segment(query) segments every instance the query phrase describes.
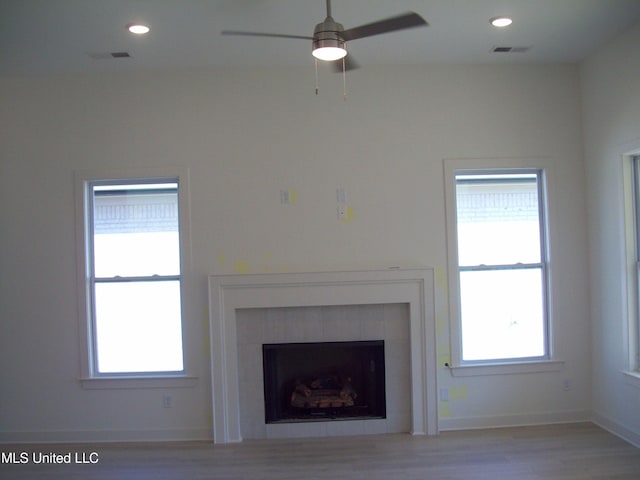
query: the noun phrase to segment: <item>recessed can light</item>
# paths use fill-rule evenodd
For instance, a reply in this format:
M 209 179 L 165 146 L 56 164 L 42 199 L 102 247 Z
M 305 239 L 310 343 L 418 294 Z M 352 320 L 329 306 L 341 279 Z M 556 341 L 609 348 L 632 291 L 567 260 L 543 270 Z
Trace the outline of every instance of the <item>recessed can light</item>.
M 505 27 L 511 25 L 513 21 L 511 18 L 502 16 L 497 16 L 499 17 L 494 17 L 490 19 L 490 23 L 495 27 Z
M 148 33 L 150 29 L 147 25 L 141 24 L 136 24 L 138 23 L 134 24 L 130 24 L 126 26 L 129 32 L 140 35 Z

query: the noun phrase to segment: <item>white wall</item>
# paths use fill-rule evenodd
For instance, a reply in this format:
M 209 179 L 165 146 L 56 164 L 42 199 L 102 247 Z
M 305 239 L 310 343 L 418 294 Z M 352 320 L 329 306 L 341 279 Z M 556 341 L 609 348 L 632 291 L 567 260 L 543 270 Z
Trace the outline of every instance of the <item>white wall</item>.
M 247 69 L 0 79 L 0 309 L 0 440 L 43 440 L 208 438 L 211 428 L 206 275 L 223 273 L 361 269 L 394 266 L 434 266 L 437 274 L 438 386 L 450 389 L 450 401 L 440 403 L 441 428 L 459 428 L 587 418 L 590 407 L 590 340 L 587 286 L 587 253 L 578 74 L 574 66 L 437 66 L 360 69 L 348 75 L 349 100 L 343 102 L 341 78 L 321 71 L 321 94 L 315 97 L 313 66 L 281 70 Z M 192 261 L 187 270 L 185 338 L 190 372 L 199 377 L 197 387 L 176 389 L 85 390 L 79 385 L 80 343 L 78 329 L 73 174 L 76 169 L 177 165 L 187 166 L 191 173 Z M 550 208 L 555 352 L 566 364 L 562 372 L 453 379 L 443 365 L 449 353 L 443 172 L 444 157 L 546 157 L 554 163 L 554 178 L 550 179 Z M 351 212 L 348 222 L 337 220 L 336 187 L 344 187 Z M 295 189 L 297 200 L 288 206 L 280 204 L 280 190 Z M 163 409 L 163 394 L 173 395 L 173 408 Z M 562 391 L 563 379 L 571 379 L 572 390 Z
M 640 23 L 590 57 L 581 67 L 582 93 L 588 204 L 591 277 L 591 306 L 593 322 L 593 399 L 594 416 L 598 422 L 640 446 L 640 382 L 630 383 L 621 372 L 628 367 L 627 317 L 623 200 L 623 155 L 634 150 L 640 150 L 640 59 L 638 52 L 640 45 Z

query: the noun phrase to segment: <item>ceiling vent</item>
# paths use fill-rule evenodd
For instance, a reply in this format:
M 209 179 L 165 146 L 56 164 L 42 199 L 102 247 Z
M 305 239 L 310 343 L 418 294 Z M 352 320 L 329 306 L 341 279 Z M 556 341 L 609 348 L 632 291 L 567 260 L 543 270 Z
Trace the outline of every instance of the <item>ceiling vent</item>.
M 493 47 L 492 52 L 497 52 L 502 53 L 500 52 L 513 53 L 523 53 L 529 51 L 531 47 L 529 46 L 518 46 L 514 47 L 508 46 L 495 46 L 497 47 Z
M 88 53 L 89 57 L 95 60 L 100 60 L 118 58 L 130 58 L 131 56 L 129 52 L 123 51 L 117 52 L 98 52 Z

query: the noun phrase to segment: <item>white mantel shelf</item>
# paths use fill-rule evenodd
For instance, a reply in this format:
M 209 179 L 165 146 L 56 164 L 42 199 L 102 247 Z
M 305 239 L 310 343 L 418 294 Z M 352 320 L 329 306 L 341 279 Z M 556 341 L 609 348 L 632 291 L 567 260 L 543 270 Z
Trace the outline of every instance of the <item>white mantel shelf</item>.
M 437 434 L 436 354 L 434 308 L 434 281 L 433 270 L 429 268 L 360 271 L 223 275 L 209 275 L 210 326 L 212 375 L 213 439 L 215 443 L 233 443 L 242 441 L 239 401 L 236 310 L 248 308 L 309 307 L 325 306 L 405 303 L 409 306 L 411 393 L 411 433 L 415 435 Z

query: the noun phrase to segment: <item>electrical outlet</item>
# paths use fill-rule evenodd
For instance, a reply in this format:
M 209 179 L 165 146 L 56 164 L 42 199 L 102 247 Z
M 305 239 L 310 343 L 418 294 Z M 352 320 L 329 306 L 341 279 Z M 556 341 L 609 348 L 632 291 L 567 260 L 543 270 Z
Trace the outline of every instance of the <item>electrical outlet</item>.
M 341 187 L 338 187 L 336 191 L 336 198 L 338 203 L 342 204 L 346 204 L 347 202 L 345 189 Z
M 338 217 L 339 220 L 346 220 L 347 218 L 347 206 L 342 204 L 337 207 Z
M 440 401 L 445 402 L 449 401 L 449 389 L 447 388 L 440 388 L 439 393 L 439 395 Z
M 563 382 L 562 387 L 564 391 L 570 391 L 571 389 L 571 381 L 568 379 L 564 379 Z
M 163 407 L 166 408 L 171 408 L 172 406 L 172 397 L 169 395 L 164 395 L 163 398 Z

